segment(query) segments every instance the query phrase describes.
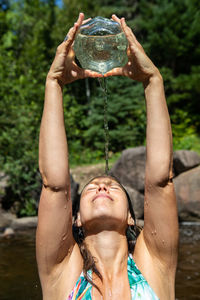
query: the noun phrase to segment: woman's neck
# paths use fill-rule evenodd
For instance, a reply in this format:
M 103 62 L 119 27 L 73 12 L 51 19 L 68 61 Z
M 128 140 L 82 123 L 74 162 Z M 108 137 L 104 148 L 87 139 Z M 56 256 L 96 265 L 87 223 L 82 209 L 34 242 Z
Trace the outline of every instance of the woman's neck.
M 95 260 L 96 266 L 101 274 L 106 277 L 111 279 L 114 275 L 123 272 L 127 265 L 128 248 L 126 236 L 114 231 L 104 230 L 100 232 L 93 235 L 87 235 L 85 239 L 86 246 L 91 253 Z

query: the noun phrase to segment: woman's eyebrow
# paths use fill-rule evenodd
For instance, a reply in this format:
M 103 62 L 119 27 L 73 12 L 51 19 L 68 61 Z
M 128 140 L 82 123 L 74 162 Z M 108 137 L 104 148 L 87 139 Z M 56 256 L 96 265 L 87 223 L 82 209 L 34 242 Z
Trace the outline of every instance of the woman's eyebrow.
M 114 185 L 120 186 L 120 184 L 114 181 L 102 181 L 104 182 L 100 182 L 101 183 L 103 183 L 109 186 Z M 98 181 L 96 184 L 95 182 L 96 186 L 98 184 L 100 183 Z
M 107 185 L 116 185 L 120 187 L 122 186 L 118 183 L 118 182 L 110 180 L 106 181 L 98 181 L 90 182 L 84 187 L 86 188 L 91 185 L 97 185 L 101 183 L 103 183 Z
M 121 185 L 119 183 L 115 182 L 111 182 L 111 184 L 120 186 L 121 188 Z
M 104 182 L 106 181 L 103 182 L 103 183 L 108 185 L 110 186 L 115 185 L 119 187 L 123 190 L 123 187 L 117 182 L 111 180 L 109 181 Z M 91 182 L 86 185 L 83 189 L 81 193 L 82 194 L 83 192 L 91 187 L 91 185 L 97 186 L 99 183 L 99 181 L 95 181 L 97 182 Z
M 94 182 L 90 182 L 90 184 L 89 182 L 87 186 L 92 185 L 97 185 L 99 183 Z
M 96 183 L 90 183 L 86 185 L 83 190 L 84 190 L 91 187 L 92 186 L 96 186 L 98 184 Z

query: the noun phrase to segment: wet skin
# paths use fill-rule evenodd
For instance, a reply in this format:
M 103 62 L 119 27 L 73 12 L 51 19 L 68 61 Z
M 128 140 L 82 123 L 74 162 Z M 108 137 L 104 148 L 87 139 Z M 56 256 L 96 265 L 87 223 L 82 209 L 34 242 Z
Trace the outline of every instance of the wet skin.
M 47 76 L 45 94 L 45 102 L 40 132 L 39 155 L 39 166 L 43 181 L 43 187 L 39 207 L 37 235 L 37 259 L 44 300 L 65 300 L 73 288 L 83 269 L 83 260 L 80 250 L 73 237 L 72 230 L 72 204 L 70 196 L 70 180 L 68 162 L 68 151 L 64 120 L 62 87 L 76 80 L 88 77 L 101 77 L 101 74 L 79 68 L 75 62 L 72 47 L 78 29 L 84 21 L 84 14 L 81 13 L 77 21 L 68 33 L 68 40 L 59 45 L 53 62 Z M 129 44 L 127 53 L 129 61 L 124 67 L 111 70 L 104 76 L 126 76 L 143 84 L 147 111 L 147 129 L 145 185 L 144 228 L 138 237 L 133 255 L 138 267 L 150 285 L 161 300 L 174 300 L 174 284 L 177 259 L 178 233 L 177 209 L 172 177 L 172 144 L 171 127 L 166 102 L 162 77 L 158 69 L 147 56 L 131 29 L 127 26 L 124 18 L 120 19 L 114 15 L 111 17 L 121 25 Z M 110 291 L 113 300 L 118 299 L 130 300 L 130 290 L 127 275 L 127 261 L 128 251 L 125 230 L 131 219 L 126 198 L 123 190 L 103 178 L 99 181 L 93 181 L 89 188 L 83 191 L 80 204 L 80 209 L 77 220 L 77 226 L 83 226 L 86 233 L 84 241 L 96 261 L 96 265 L 103 278 L 102 282 L 97 283 L 103 295 L 103 300 L 110 299 Z M 95 300 L 101 300 L 101 296 L 95 288 L 93 296 Z
M 97 178 L 91 181 L 83 190 L 81 196 L 80 205 L 80 209 L 78 215 L 77 226 L 83 226 L 86 231 L 92 229 L 95 224 L 95 230 L 110 229 L 114 229 L 123 234 L 124 234 L 128 223 L 133 223 L 131 216 L 129 211 L 127 198 L 125 193 L 120 184 L 113 179 L 108 177 L 104 177 L 100 178 Z M 100 221 L 102 218 L 103 222 Z

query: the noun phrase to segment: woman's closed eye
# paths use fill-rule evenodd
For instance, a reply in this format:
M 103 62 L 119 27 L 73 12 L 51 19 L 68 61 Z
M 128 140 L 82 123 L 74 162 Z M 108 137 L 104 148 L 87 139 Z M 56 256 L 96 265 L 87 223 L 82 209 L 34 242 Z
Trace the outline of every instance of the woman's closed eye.
M 120 186 L 116 185 L 112 185 L 111 184 L 110 189 L 115 190 L 121 190 Z
M 89 186 L 87 189 L 87 191 L 92 191 L 96 189 L 98 187 L 94 186 Z

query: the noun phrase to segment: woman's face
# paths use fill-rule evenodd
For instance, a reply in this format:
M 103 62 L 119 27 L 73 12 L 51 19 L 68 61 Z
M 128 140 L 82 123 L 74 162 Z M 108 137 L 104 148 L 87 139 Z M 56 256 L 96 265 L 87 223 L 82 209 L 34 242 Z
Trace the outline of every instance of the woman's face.
M 128 204 L 127 197 L 124 191 L 118 182 L 112 178 L 108 177 L 100 177 L 94 179 L 83 189 L 80 202 L 80 209 L 78 214 L 77 225 L 82 226 L 87 230 L 94 229 L 94 225 L 97 230 L 100 228 L 106 228 L 110 229 L 114 228 L 120 231 L 124 232 L 127 226 L 130 222 L 131 216 L 128 208 Z

